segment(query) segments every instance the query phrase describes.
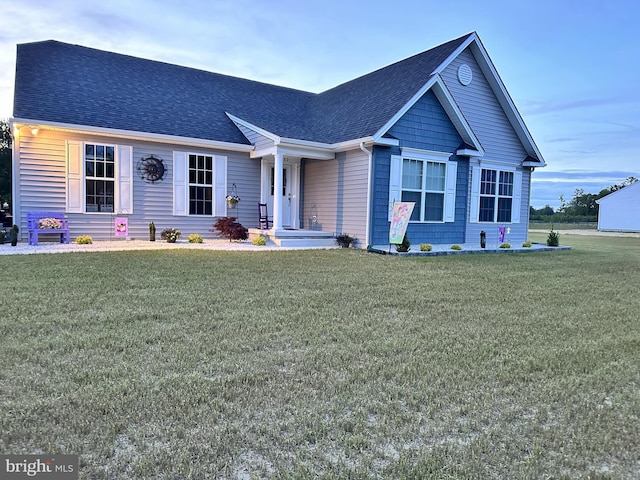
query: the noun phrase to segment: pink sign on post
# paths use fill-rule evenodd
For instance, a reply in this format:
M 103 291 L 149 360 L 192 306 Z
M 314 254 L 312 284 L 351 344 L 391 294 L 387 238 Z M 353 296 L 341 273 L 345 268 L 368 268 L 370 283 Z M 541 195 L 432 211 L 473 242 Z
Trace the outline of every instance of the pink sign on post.
M 124 217 L 116 217 L 115 220 L 115 236 L 128 236 L 128 218 Z
M 389 241 L 390 244 L 401 244 L 403 240 L 409 221 L 415 205 L 415 202 L 394 202 L 390 228 Z

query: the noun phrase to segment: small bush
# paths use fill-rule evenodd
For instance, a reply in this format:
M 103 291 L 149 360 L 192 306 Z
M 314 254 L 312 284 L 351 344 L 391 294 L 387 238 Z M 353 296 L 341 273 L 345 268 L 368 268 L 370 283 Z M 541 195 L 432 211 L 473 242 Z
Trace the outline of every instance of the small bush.
M 554 247 L 559 246 L 559 238 L 560 236 L 558 232 L 556 232 L 552 229 L 549 233 L 547 239 L 547 245 L 550 246 Z
M 499 247 L 499 248 L 504 249 L 510 249 L 511 247 L 511 245 L 509 243 L 505 242 L 506 243 L 502 243 Z
M 355 238 L 346 233 L 342 233 L 342 234 L 336 236 L 336 241 L 338 245 L 344 248 L 349 248 L 349 247 L 355 239 Z
M 396 247 L 396 251 L 401 253 L 408 252 L 410 248 L 410 242 L 406 234 L 405 234 L 403 238 L 403 240 L 401 244 L 397 244 Z
M 76 244 L 92 244 L 92 237 L 88 235 L 81 235 L 83 236 L 78 236 L 76 239 Z
M 455 244 L 451 246 L 451 249 L 454 250 L 458 251 L 462 250 L 462 247 L 460 245 L 456 244 Z
M 188 235 L 188 242 L 191 243 L 199 243 L 199 244 L 203 243 L 203 237 L 199 234 L 195 233 Z
M 432 251 L 432 245 L 427 243 L 421 243 L 420 246 L 420 251 L 427 252 Z
M 524 241 L 526 242 L 523 242 L 522 247 L 526 248 L 530 248 L 532 245 L 532 243 L 528 241 Z
M 258 236 L 252 240 L 252 245 L 257 246 L 265 246 L 266 244 L 266 239 L 264 236 L 260 235 L 261 236 Z
M 169 243 L 175 243 L 180 236 L 181 236 L 181 232 L 178 230 L 174 228 L 170 228 L 163 230 L 161 233 L 161 238 L 165 240 Z

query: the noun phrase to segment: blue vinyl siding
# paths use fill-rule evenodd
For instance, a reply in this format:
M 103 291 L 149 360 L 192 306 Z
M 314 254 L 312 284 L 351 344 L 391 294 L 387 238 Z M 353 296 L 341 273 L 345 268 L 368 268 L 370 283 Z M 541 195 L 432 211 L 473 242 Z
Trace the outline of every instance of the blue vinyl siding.
M 372 231 L 371 244 L 388 244 L 390 224 L 388 220 L 389 182 L 391 155 L 401 155 L 401 147 L 405 147 L 444 152 L 451 152 L 450 160 L 458 163 L 456 186 L 455 221 L 444 223 L 410 223 L 407 233 L 412 244 L 425 243 L 463 243 L 465 239 L 465 220 L 467 215 L 469 166 L 467 158 L 456 157 L 455 153 L 463 141 L 433 93 L 429 91 L 414 105 L 390 129 L 388 133 L 400 141 L 400 147 L 375 147 L 373 153 L 374 170 L 372 207 L 373 211 L 371 226 Z

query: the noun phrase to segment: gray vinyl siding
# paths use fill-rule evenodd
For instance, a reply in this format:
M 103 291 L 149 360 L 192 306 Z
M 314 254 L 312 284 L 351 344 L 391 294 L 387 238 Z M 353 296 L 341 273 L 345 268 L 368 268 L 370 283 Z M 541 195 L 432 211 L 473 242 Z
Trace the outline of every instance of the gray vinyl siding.
M 484 158 L 491 161 L 507 162 L 517 166 L 526 158 L 527 154 L 516 133 L 469 49 L 460 53 L 442 73 L 442 77 L 447 87 L 485 150 Z M 468 86 L 464 86 L 458 80 L 457 75 L 458 67 L 462 64 L 470 65 L 473 75 L 473 80 Z
M 133 147 L 133 214 L 68 214 L 71 239 L 81 235 L 90 235 L 96 240 L 117 240 L 123 237 L 114 237 L 114 220 L 116 216 L 129 217 L 129 237 L 133 239 L 148 239 L 148 225 L 152 220 L 156 225 L 158 241 L 162 229 L 173 227 L 179 229 L 185 239 L 191 233 L 199 233 L 205 238 L 212 238 L 216 235 L 209 231 L 216 219 L 210 216 L 173 216 L 173 151 L 179 151 L 227 156 L 227 193 L 232 192 L 232 183 L 236 184 L 241 201 L 235 210 L 228 210 L 227 214 L 238 218 L 245 227 L 257 227 L 257 208 L 260 190 L 260 162 L 249 158 L 248 154 L 171 145 L 147 142 L 137 142 L 123 139 L 55 132 L 41 129 L 36 137 L 24 136 L 20 138 L 20 159 L 18 174 L 20 212 L 16 212 L 20 218 L 21 238 L 26 240 L 26 211 L 66 211 L 66 141 L 79 141 L 111 145 L 125 145 Z M 150 154 L 162 159 L 166 169 L 166 174 L 162 181 L 154 183 L 147 182 L 139 176 L 136 167 L 138 161 Z
M 485 154 L 481 161 L 491 163 L 495 162 L 507 166 L 516 167 L 522 174 L 520 217 L 520 223 L 506 225 L 511 228 L 510 241 L 526 241 L 528 233 L 529 204 L 530 192 L 530 170 L 521 166 L 522 161 L 526 158 L 527 153 L 483 74 L 469 49 L 467 49 L 454 59 L 442 73 L 443 80 L 484 149 Z M 487 235 L 487 242 L 496 242 L 498 235 L 498 224 L 477 223 L 470 219 L 466 231 L 466 243 L 479 243 L 480 231 L 484 230 Z M 473 76 L 472 82 L 465 87 L 458 81 L 457 74 L 458 68 L 462 63 L 470 66 Z M 470 177 L 468 202 L 479 201 L 471 196 L 472 179 Z
M 306 160 L 304 171 L 304 194 L 303 217 L 305 228 L 310 228 L 309 220 L 314 214 L 319 219 L 316 228 L 326 232 L 341 233 L 347 233 L 358 239 L 355 246 L 365 248 L 366 243 L 368 169 L 368 156 L 360 150 L 338 153 L 335 160 Z

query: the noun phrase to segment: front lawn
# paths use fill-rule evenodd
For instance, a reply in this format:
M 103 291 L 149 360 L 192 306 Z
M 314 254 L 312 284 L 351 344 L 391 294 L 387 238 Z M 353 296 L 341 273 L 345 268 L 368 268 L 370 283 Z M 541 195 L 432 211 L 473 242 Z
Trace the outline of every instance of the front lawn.
M 639 478 L 640 424 L 640 240 L 635 238 L 560 237 L 561 245 L 570 243 L 574 250 L 563 252 L 399 258 L 350 250 L 262 252 L 164 251 L 3 256 L 2 307 L 0 345 L 0 452 L 6 454 L 80 454 L 80 478 L 138 479 L 227 478 Z M 532 234 L 533 241 L 544 242 L 544 233 Z

